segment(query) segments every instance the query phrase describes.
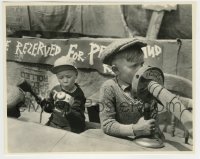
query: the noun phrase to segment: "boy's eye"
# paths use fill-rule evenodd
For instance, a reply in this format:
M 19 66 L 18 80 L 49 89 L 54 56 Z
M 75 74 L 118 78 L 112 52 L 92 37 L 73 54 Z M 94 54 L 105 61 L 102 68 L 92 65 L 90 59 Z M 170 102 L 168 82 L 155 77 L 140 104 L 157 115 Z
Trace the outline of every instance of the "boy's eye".
M 68 78 L 68 79 L 72 77 L 70 76 L 62 76 L 57 78 L 60 78 L 58 79 Z
M 132 64 L 132 68 L 135 68 L 139 66 L 143 66 L 144 62 L 140 62 L 142 63 L 137 63 L 133 65 Z
M 63 76 L 58 76 L 59 79 L 63 79 Z
M 139 65 L 137 64 L 135 64 L 131 66 L 131 68 L 135 68 Z

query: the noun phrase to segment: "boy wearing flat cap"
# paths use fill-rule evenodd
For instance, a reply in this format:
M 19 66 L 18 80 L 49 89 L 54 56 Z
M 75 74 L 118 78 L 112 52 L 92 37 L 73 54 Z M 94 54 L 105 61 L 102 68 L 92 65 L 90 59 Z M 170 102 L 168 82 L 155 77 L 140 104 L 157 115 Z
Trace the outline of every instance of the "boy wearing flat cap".
M 100 92 L 100 114 L 101 126 L 104 132 L 109 135 L 115 136 L 119 136 L 123 137 L 132 136 L 136 137 L 150 135 L 153 131 L 155 132 L 157 131 L 160 137 L 164 138 L 164 137 L 156 123 L 156 119 L 144 120 L 143 113 L 144 103 L 140 100 L 135 97 L 131 92 L 131 86 L 132 80 L 134 76 L 138 69 L 142 67 L 144 62 L 144 56 L 141 48 L 146 46 L 146 43 L 138 39 L 129 39 L 125 40 L 120 40 L 112 43 L 105 49 L 101 55 L 101 59 L 103 63 L 111 66 L 113 71 L 116 75 L 114 79 L 107 80 L 101 87 Z
M 84 131 L 85 127 L 85 118 L 84 114 L 85 108 L 85 103 L 86 99 L 83 92 L 77 83 L 75 83 L 78 73 L 73 59 L 62 56 L 56 60 L 52 69 L 50 70 L 55 74 L 56 74 L 59 84 L 54 87 L 53 88 L 50 92 L 49 98 L 43 101 L 41 105 L 43 106 L 45 112 L 52 113 L 46 125 L 53 127 L 62 129 L 70 131 L 77 133 Z

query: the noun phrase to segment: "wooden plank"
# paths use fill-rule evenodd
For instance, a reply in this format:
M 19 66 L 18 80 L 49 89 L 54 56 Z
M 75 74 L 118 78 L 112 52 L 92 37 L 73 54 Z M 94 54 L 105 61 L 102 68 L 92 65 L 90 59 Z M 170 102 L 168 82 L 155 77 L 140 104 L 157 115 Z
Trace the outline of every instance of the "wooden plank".
M 132 150 L 134 151 L 138 149 L 141 151 L 141 150 L 146 151 L 190 151 L 192 150 L 192 146 L 190 145 L 185 145 L 184 142 L 181 141 L 184 140 L 178 137 L 171 137 L 170 134 L 165 133 L 164 136 L 165 134 L 166 139 L 165 143 L 165 147 L 158 149 L 146 148 L 138 146 L 130 136 L 130 138 L 122 139 L 124 138 L 119 138 L 107 135 L 102 132 L 102 130 L 98 129 L 91 129 L 82 133 L 81 136 L 86 136 L 92 138 L 101 138 L 101 141 L 109 141 L 115 144 L 112 145 L 118 144 L 131 146 L 133 148 Z
M 147 38 L 150 39 L 157 39 L 157 36 L 159 32 L 162 21 L 164 15 L 164 11 L 153 11 L 150 22 L 148 28 L 146 35 Z
M 16 119 L 8 118 L 7 127 L 8 125 L 7 134 L 7 152 L 10 153 L 28 153 L 33 152 L 31 153 L 40 152 L 49 152 L 58 141 L 65 135 L 66 131 L 61 130 L 33 123 L 29 122 L 24 122 Z
M 52 128 L 47 126 L 42 126 L 38 124 L 30 122 L 26 122 L 20 121 L 16 119 L 8 118 L 8 122 L 7 124 L 8 128 L 7 153 L 28 153 L 33 152 L 31 153 L 46 152 L 78 152 L 107 151 L 157 151 L 155 152 L 162 151 L 192 151 L 192 145 L 186 145 L 183 143 L 181 138 L 175 137 L 171 138 L 169 134 L 165 134 L 166 138 L 165 147 L 161 149 L 154 149 L 141 147 L 135 144 L 132 138 L 123 139 L 110 136 L 103 133 L 101 129 L 90 129 L 80 134 L 77 134 L 59 129 Z

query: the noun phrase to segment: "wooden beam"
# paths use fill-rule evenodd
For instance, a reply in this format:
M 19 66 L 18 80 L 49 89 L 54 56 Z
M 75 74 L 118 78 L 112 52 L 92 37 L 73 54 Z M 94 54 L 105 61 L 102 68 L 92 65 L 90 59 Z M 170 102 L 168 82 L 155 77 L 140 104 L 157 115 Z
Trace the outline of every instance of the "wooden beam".
M 157 39 L 157 36 L 159 32 L 162 21 L 164 15 L 164 11 L 153 11 L 150 22 L 148 28 L 146 36 L 148 39 Z

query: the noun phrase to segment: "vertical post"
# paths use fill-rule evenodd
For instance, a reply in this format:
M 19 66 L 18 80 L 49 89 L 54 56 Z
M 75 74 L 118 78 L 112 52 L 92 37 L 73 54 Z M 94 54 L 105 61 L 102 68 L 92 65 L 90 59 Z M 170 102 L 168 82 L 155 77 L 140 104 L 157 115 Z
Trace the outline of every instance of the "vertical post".
M 31 7 L 27 6 L 28 13 L 29 23 L 30 27 L 30 31 L 32 31 L 31 19 L 30 12 L 30 8 Z
M 171 119 L 171 136 L 174 137 L 175 135 L 175 116 L 176 115 L 172 114 Z
M 83 7 L 84 6 L 80 5 L 80 9 L 81 17 L 81 32 L 82 36 L 84 33 L 83 30 L 84 32 L 83 27 L 84 27 L 83 24 L 84 26 L 83 21 Z
M 185 129 L 184 135 L 185 139 L 185 144 L 188 144 L 189 136 L 189 132 Z
M 162 21 L 164 15 L 164 11 L 153 11 L 150 22 L 148 28 L 146 36 L 146 38 L 151 39 L 157 39 L 157 36 L 159 32 Z

